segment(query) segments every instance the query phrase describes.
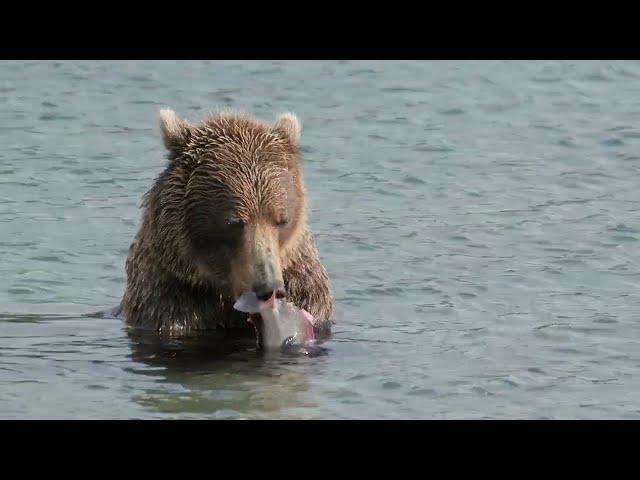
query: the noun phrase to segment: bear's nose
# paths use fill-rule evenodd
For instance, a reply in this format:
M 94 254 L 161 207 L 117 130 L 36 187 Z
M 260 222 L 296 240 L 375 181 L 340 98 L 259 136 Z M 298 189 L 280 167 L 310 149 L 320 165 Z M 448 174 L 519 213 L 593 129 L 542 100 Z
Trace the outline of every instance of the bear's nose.
M 255 286 L 254 291 L 259 300 L 264 301 L 268 300 L 270 298 L 275 294 L 275 298 L 285 298 L 287 295 L 283 282 L 279 282 L 279 283 L 271 285 Z

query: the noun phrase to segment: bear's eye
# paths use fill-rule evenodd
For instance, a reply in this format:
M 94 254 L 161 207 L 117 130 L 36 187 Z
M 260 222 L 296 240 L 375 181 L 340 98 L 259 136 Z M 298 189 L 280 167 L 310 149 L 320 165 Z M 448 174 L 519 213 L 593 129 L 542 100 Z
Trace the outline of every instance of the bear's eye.
M 244 228 L 245 224 L 244 220 L 238 218 L 232 217 L 225 219 L 225 221 L 226 225 L 231 228 L 237 229 Z

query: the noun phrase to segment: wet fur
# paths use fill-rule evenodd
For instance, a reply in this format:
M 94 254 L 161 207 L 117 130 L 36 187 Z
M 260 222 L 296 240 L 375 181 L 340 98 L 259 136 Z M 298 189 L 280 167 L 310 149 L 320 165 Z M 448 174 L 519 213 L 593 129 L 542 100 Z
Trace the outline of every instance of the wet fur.
M 244 222 L 246 231 L 253 233 L 253 242 L 268 250 L 276 249 L 274 261 L 281 270 L 290 300 L 316 317 L 318 333 L 328 333 L 331 324 L 332 304 L 328 277 L 306 222 L 306 205 L 298 145 L 301 127 L 293 114 L 282 114 L 273 126 L 245 115 L 227 112 L 211 116 L 199 124 L 190 124 L 169 110 L 163 110 L 160 123 L 163 141 L 168 152 L 168 164 L 144 198 L 142 224 L 130 248 L 126 264 L 127 288 L 120 306 L 120 312 L 131 326 L 173 335 L 222 328 L 237 328 L 251 330 L 245 315 L 233 310 L 233 285 L 245 285 L 255 273 L 243 265 L 251 265 L 251 249 L 244 244 L 244 236 L 235 232 L 233 220 Z M 288 218 L 287 226 L 273 227 L 282 215 Z

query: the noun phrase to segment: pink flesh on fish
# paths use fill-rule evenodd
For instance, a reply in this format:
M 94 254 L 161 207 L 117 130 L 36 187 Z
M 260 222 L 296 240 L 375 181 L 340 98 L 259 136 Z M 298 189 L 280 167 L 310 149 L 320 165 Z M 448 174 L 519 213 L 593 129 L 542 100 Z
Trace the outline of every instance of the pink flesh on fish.
M 304 317 L 305 321 L 305 332 L 307 341 L 314 340 L 315 338 L 313 327 L 314 321 L 314 317 L 310 313 L 303 309 L 300 309 L 300 311 Z

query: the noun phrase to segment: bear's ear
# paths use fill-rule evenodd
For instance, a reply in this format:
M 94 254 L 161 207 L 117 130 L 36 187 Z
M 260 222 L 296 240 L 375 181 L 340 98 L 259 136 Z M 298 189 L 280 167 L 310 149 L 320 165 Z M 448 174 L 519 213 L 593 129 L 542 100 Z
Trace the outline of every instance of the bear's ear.
M 291 142 L 297 145 L 299 141 L 302 129 L 301 123 L 295 114 L 291 113 L 284 113 L 279 115 L 273 129 L 283 134 L 292 141 Z
M 184 145 L 188 139 L 189 133 L 189 124 L 185 121 L 179 118 L 173 110 L 169 109 L 162 109 L 159 114 L 160 120 L 160 127 L 163 141 L 167 149 L 172 150 L 178 149 Z

